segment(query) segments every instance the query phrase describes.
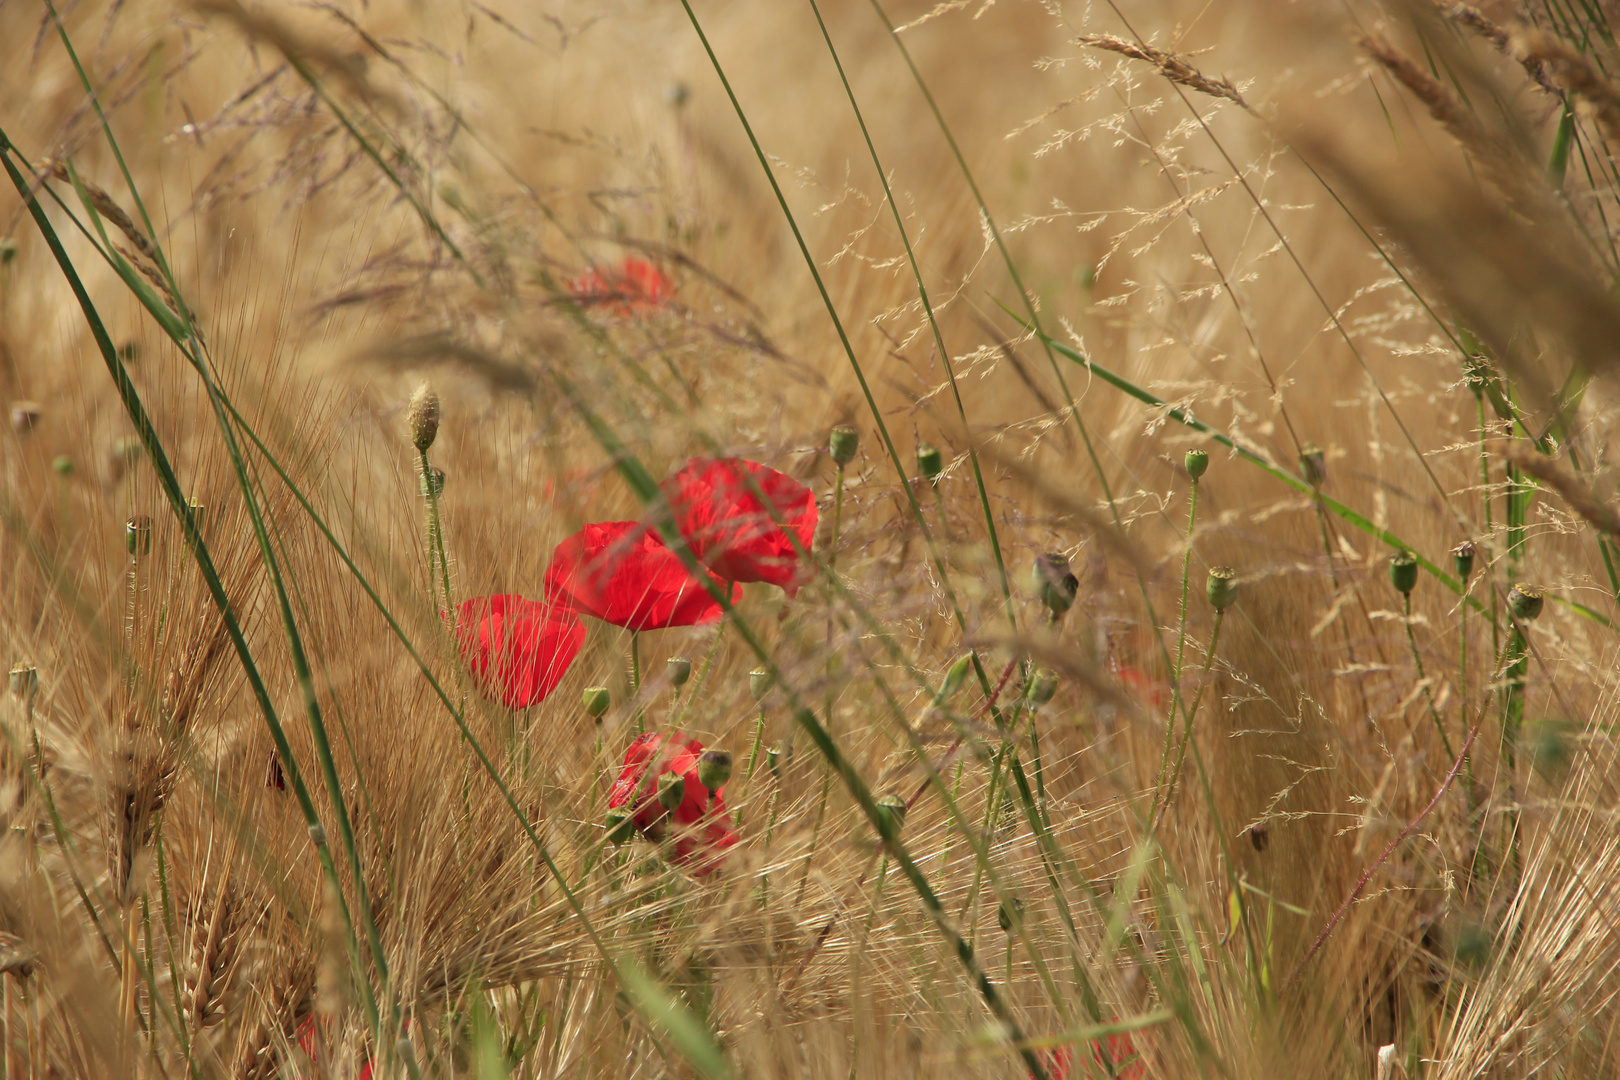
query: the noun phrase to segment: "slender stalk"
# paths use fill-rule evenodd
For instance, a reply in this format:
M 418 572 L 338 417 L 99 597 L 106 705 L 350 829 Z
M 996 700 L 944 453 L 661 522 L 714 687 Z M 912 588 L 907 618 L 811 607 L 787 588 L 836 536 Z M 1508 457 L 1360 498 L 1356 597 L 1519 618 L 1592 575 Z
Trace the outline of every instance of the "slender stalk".
M 639 693 L 641 682 L 641 667 L 639 651 L 639 631 L 632 630 L 630 648 L 631 670 L 631 698 L 637 702 L 635 718 L 637 736 L 645 733 L 645 724 L 644 709 L 639 700 Z
M 1432 696 L 1431 690 L 1427 683 L 1426 676 L 1412 626 L 1412 609 L 1410 593 L 1403 593 L 1403 604 L 1405 633 L 1428 709 L 1441 740 L 1444 751 L 1448 759 L 1456 757 L 1452 748 Z
M 419 453 L 422 480 L 427 496 L 429 512 L 430 564 L 430 595 L 433 591 L 432 574 L 435 560 L 442 575 L 442 585 L 446 612 L 454 613 L 455 609 L 448 570 L 448 564 L 443 537 L 442 520 L 438 503 L 438 494 L 426 450 Z
M 1156 831 L 1173 798 L 1176 786 L 1183 768 L 1189 742 L 1192 736 L 1194 719 L 1196 715 L 1205 689 L 1209 682 L 1209 676 L 1216 653 L 1224 618 L 1224 609 L 1217 609 L 1214 620 L 1210 642 L 1200 674 L 1200 681 L 1190 706 L 1185 712 L 1183 733 L 1177 751 L 1174 767 L 1166 785 L 1164 797 L 1159 803 L 1151 831 Z
M 1199 484 L 1198 477 L 1192 477 L 1181 585 L 1177 639 L 1174 667 L 1172 674 L 1172 694 L 1167 721 L 1167 728 L 1153 803 L 1150 810 L 1150 819 L 1156 814 L 1163 791 L 1169 765 L 1171 749 L 1174 737 L 1176 715 L 1181 703 L 1181 691 L 1189 593 L 1190 565 L 1193 552 L 1192 544 L 1195 527 Z

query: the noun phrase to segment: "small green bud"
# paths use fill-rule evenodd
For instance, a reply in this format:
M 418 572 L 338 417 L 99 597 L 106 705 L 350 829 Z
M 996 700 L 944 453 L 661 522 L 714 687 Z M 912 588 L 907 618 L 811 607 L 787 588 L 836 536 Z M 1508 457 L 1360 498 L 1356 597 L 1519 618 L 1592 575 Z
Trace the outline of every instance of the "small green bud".
M 880 797 L 877 801 L 878 810 L 891 822 L 894 831 L 897 835 L 902 829 L 908 810 L 905 800 L 897 795 L 890 794 Z
M 615 808 L 608 811 L 606 822 L 607 839 L 616 846 L 624 844 L 631 838 L 634 830 L 633 818 L 621 808 Z
M 1057 678 L 1055 673 L 1047 669 L 1040 669 L 1034 673 L 1028 695 L 1032 708 L 1040 708 L 1047 704 L 1054 696 L 1057 685 Z
M 1000 904 L 997 912 L 998 925 L 1003 932 L 1010 934 L 1017 925 L 1021 924 L 1023 917 L 1024 905 L 1022 899 L 1014 896 L 1009 902 Z
M 427 382 L 423 382 L 414 390 L 407 407 L 407 423 L 412 442 L 418 451 L 424 453 L 433 445 L 439 428 L 441 408 L 439 399 Z
M 1053 622 L 1060 620 L 1072 606 L 1077 596 L 1078 588 L 1078 578 L 1071 572 L 1068 558 L 1060 552 L 1048 552 L 1037 557 L 1033 576 L 1035 589 L 1042 602 L 1047 608 Z
M 791 759 L 792 753 L 792 744 L 784 740 L 773 744 L 766 751 L 767 765 L 773 777 L 780 779 L 781 771 Z
M 52 466 L 53 470 L 59 477 L 66 478 L 73 474 L 75 466 L 73 459 L 65 455 L 59 455 L 53 459 Z
M 1209 465 L 1209 456 L 1207 452 L 1201 449 L 1194 449 L 1186 452 L 1184 456 L 1184 469 L 1195 482 L 1204 475 Z
M 936 484 L 943 471 L 943 461 L 941 451 L 930 442 L 919 442 L 916 449 L 919 475 L 932 484 Z
M 847 466 L 855 457 L 858 449 L 859 437 L 856 428 L 846 425 L 839 425 L 831 429 L 829 440 L 829 452 L 836 464 L 841 468 Z
M 773 681 L 770 672 L 765 669 L 755 669 L 750 673 L 749 684 L 751 693 L 756 702 L 761 701 L 769 693 Z
M 732 755 L 727 750 L 711 748 L 704 751 L 699 757 L 697 767 L 697 774 L 699 782 L 712 793 L 718 792 L 730 779 L 733 769 Z
M 1392 557 L 1389 568 L 1390 578 L 1393 587 L 1403 595 L 1409 595 L 1416 585 L 1418 574 L 1418 565 L 1415 557 L 1409 551 L 1401 551 Z
M 1507 604 L 1511 613 L 1515 619 L 1528 622 L 1533 621 L 1541 614 L 1544 603 L 1544 592 L 1540 587 L 1520 581 L 1512 586 L 1507 597 Z
M 966 679 L 972 663 L 973 655 L 969 653 L 964 655 L 955 661 L 947 671 L 943 684 L 936 700 L 942 704 L 950 699 L 960 690 Z
M 124 343 L 118 347 L 117 354 L 122 361 L 127 364 L 137 362 L 141 356 L 141 348 L 138 342 L 132 340 Z
M 125 532 L 126 550 L 131 556 L 140 557 L 149 554 L 151 547 L 152 521 L 147 515 L 136 515 L 127 519 Z
M 659 777 L 657 793 L 657 800 L 664 809 L 672 812 L 682 804 L 685 792 L 685 779 L 683 775 L 671 772 L 666 772 Z
M 12 403 L 10 415 L 11 423 L 14 431 L 19 438 L 24 438 L 33 432 L 43 415 L 43 407 L 37 402 L 24 400 Z
M 692 664 L 689 659 L 682 657 L 670 657 L 666 663 L 672 685 L 678 688 L 684 685 L 689 681 L 692 671 Z
M 20 699 L 26 699 L 30 697 L 37 691 L 38 681 L 37 669 L 32 665 L 25 663 L 15 664 L 10 670 L 8 683 L 11 694 Z
M 10 265 L 16 257 L 18 249 L 15 239 L 8 238 L 0 238 L 0 265 Z
M 1206 584 L 1206 595 L 1209 602 L 1218 612 L 1224 612 L 1235 600 L 1237 588 L 1237 574 L 1231 567 L 1214 567 L 1209 571 Z
M 586 687 L 583 692 L 583 702 L 584 708 L 588 715 L 599 722 L 611 705 L 611 695 L 608 688 L 600 686 Z
M 138 437 L 128 436 L 115 441 L 113 451 L 115 458 L 125 465 L 131 465 L 143 458 L 145 453 L 144 447 Z
M 1300 447 L 1299 464 L 1302 477 L 1314 488 L 1322 486 L 1326 478 L 1325 455 L 1322 449 L 1314 443 L 1309 442 Z
M 1476 552 L 1476 546 L 1473 541 L 1467 540 L 1456 546 L 1452 552 L 1454 567 L 1461 581 L 1466 584 L 1471 574 Z
M 429 476 L 432 484 L 431 497 L 435 499 L 442 497 L 445 484 L 445 471 L 437 466 L 431 466 L 426 474 L 419 475 L 419 490 L 422 497 L 426 498 L 430 497 L 429 488 Z

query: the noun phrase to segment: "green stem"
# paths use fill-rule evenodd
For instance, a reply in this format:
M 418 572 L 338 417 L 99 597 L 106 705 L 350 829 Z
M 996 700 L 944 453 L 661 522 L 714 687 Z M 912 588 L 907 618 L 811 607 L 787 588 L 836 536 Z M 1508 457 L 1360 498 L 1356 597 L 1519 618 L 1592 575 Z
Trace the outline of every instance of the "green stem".
M 639 652 L 639 631 L 631 630 L 630 654 L 631 658 L 631 695 L 633 700 L 637 700 L 637 706 L 635 718 L 637 736 L 645 733 L 644 709 L 639 701 L 639 691 L 641 683 L 641 668 Z
M 1444 751 L 1448 760 L 1454 760 L 1456 755 L 1452 748 L 1432 696 L 1431 690 L 1426 681 L 1426 676 L 1412 627 L 1412 614 L 1410 593 L 1403 593 L 1403 599 L 1405 632 L 1428 709 L 1441 740 Z
M 423 481 L 427 494 L 429 509 L 429 535 L 433 548 L 430 552 L 430 594 L 433 590 L 431 586 L 432 566 L 435 553 L 442 576 L 442 583 L 446 612 L 454 613 L 455 609 L 448 570 L 448 565 L 443 538 L 442 522 L 438 504 L 438 493 L 434 482 L 426 450 L 419 453 Z
M 1172 677 L 1172 695 L 1167 722 L 1167 729 L 1155 791 L 1154 801 L 1150 810 L 1150 820 L 1156 814 L 1167 775 L 1174 736 L 1176 715 L 1181 703 L 1181 687 L 1186 635 L 1192 541 L 1195 527 L 1199 481 L 1193 477 L 1186 534 L 1187 540 L 1183 563 L 1176 652 Z
M 1200 674 L 1200 681 L 1190 706 L 1185 712 L 1183 733 L 1177 751 L 1175 764 L 1166 786 L 1163 799 L 1159 803 L 1157 811 L 1158 817 L 1153 819 L 1154 832 L 1173 798 L 1176 786 L 1183 768 L 1189 742 L 1192 736 L 1194 719 L 1196 715 L 1205 689 L 1209 682 L 1209 676 L 1217 649 L 1224 618 L 1224 610 L 1217 610 L 1214 619 L 1210 644 Z

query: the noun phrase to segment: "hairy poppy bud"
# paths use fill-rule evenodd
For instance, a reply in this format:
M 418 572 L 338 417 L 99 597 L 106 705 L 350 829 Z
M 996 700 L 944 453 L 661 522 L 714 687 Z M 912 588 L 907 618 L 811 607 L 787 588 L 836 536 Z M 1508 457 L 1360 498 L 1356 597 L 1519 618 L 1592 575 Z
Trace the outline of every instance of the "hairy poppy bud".
M 1049 552 L 1036 557 L 1034 573 L 1034 583 L 1037 594 L 1050 613 L 1054 622 L 1062 618 L 1077 598 L 1078 580 L 1071 571 L 1068 558 L 1061 553 Z
M 1454 548 L 1452 552 L 1454 567 L 1461 581 L 1466 583 L 1472 571 L 1476 551 L 1476 547 L 1472 540 L 1468 540 L 1461 543 Z
M 1057 678 L 1054 672 L 1046 669 L 1040 669 L 1034 673 L 1029 690 L 1029 700 L 1033 708 L 1039 708 L 1047 704 L 1054 696 L 1057 685 Z
M 74 471 L 75 466 L 72 458 L 65 455 L 61 455 L 54 458 L 52 464 L 53 471 L 60 477 L 65 478 L 71 475 Z
M 683 775 L 671 772 L 666 772 L 659 777 L 657 793 L 657 800 L 664 809 L 672 812 L 682 804 L 685 792 L 685 779 Z
M 672 657 L 667 660 L 667 667 L 672 684 L 677 688 L 683 686 L 690 678 L 692 671 L 692 665 L 689 659 L 682 657 Z
M 1308 442 L 1301 447 L 1299 457 L 1301 475 L 1313 488 L 1322 486 L 1326 478 L 1325 455 L 1322 449 L 1314 443 Z
M 440 421 L 440 401 L 427 382 L 423 382 L 414 390 L 407 407 L 407 423 L 412 442 L 418 451 L 425 453 L 435 441 Z
M 1512 585 L 1507 597 L 1507 605 L 1514 618 L 1523 621 L 1534 621 L 1541 613 L 1544 603 L 1544 593 L 1542 588 L 1523 582 Z
M 1252 845 L 1257 852 L 1264 852 L 1269 844 L 1269 827 L 1263 823 L 1258 823 L 1247 830 Z
M 587 687 L 583 692 L 583 705 L 588 715 L 599 722 L 608 709 L 611 703 L 611 696 L 608 688 L 600 686 Z
M 931 483 L 936 483 L 943 470 L 943 461 L 941 451 L 931 443 L 925 442 L 920 442 L 916 449 L 919 475 Z
M 1391 583 L 1402 595 L 1409 595 L 1416 585 L 1418 574 L 1418 565 L 1416 559 L 1410 552 L 1400 551 L 1391 560 L 1389 570 Z
M 624 809 L 616 808 L 609 811 L 606 818 L 607 839 L 615 845 L 621 845 L 629 840 L 634 830 L 634 820 Z
M 1234 602 L 1237 588 L 1236 571 L 1229 567 L 1214 567 L 1209 571 L 1206 584 L 1206 595 L 1209 602 L 1218 612 L 1223 612 Z
M 972 654 L 968 653 L 956 660 L 947 671 L 943 684 L 937 698 L 938 702 L 942 703 L 947 701 L 959 691 L 965 681 L 973 659 Z
M 881 814 L 887 817 L 891 823 L 894 832 L 898 834 L 902 829 L 908 810 L 905 800 L 897 795 L 890 794 L 883 796 L 877 800 L 877 806 Z
M 150 554 L 152 523 L 147 515 L 136 515 L 127 519 L 125 532 L 126 550 L 130 555 L 138 557 Z
M 829 439 L 829 451 L 836 464 L 841 468 L 848 465 L 856 456 L 859 438 L 857 430 L 853 427 L 846 425 L 840 425 L 832 428 Z
M 323 826 L 318 820 L 308 826 L 307 830 L 311 841 L 316 847 L 324 847 L 327 843 L 327 837 Z
M 997 916 L 999 928 L 1005 933 L 1011 933 L 1015 927 L 1022 922 L 1024 905 L 1022 899 L 1013 896 L 1009 901 L 999 905 Z
M 1207 452 L 1201 449 L 1188 450 L 1184 456 L 1184 469 L 1195 482 L 1202 477 L 1207 470 L 1209 463 L 1209 456 Z
M 768 693 L 772 685 L 772 676 L 766 669 L 755 669 L 750 673 L 749 680 L 750 691 L 755 701 L 761 701 Z
M 726 784 L 732 775 L 733 763 L 731 754 L 727 750 L 710 748 L 704 751 L 699 757 L 697 765 L 697 773 L 699 782 L 712 793 L 716 792 Z
M 12 403 L 10 415 L 11 423 L 14 431 L 20 438 L 25 437 L 33 431 L 43 415 L 43 408 L 36 402 L 23 400 Z
M 766 753 L 767 764 L 773 776 L 780 780 L 780 771 L 792 757 L 792 745 L 785 741 L 780 741 L 769 747 Z
M 429 490 L 429 477 L 431 477 L 431 497 L 435 499 L 442 497 L 445 484 L 445 474 L 443 469 L 433 465 L 426 474 L 419 477 L 419 488 L 421 495 L 425 498 L 430 497 Z
M 25 663 L 19 663 L 11 668 L 9 674 L 9 689 L 12 695 L 20 699 L 25 699 L 32 696 L 37 689 L 38 681 L 38 675 L 35 667 Z

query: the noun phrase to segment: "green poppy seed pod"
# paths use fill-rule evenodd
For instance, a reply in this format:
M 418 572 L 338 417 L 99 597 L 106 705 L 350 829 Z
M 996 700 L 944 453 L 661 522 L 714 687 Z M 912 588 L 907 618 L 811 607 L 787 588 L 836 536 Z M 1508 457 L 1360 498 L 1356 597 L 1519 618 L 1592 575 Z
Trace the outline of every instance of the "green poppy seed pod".
M 114 456 L 120 462 L 126 465 L 131 465 L 140 460 L 145 454 L 145 449 L 138 437 L 128 436 L 116 440 L 113 447 Z
M 1206 584 L 1206 595 L 1209 602 L 1218 612 L 1224 612 L 1235 600 L 1237 588 L 1237 576 L 1234 569 L 1222 566 L 1213 568 L 1209 571 Z
M 919 442 L 916 450 L 919 475 L 931 483 L 937 484 L 938 479 L 943 471 L 943 461 L 941 451 L 930 442 Z
M 682 804 L 685 792 L 685 779 L 683 775 L 671 772 L 666 772 L 659 777 L 657 793 L 657 800 L 664 809 L 672 812 Z
M 54 458 L 52 464 L 53 471 L 60 477 L 65 478 L 71 476 L 75 468 L 73 459 L 65 455 L 61 455 Z
M 634 823 L 632 817 L 621 808 L 615 808 L 608 812 L 605 823 L 608 840 L 616 846 L 622 845 L 630 839 L 634 830 Z
M 0 240 L 0 265 L 8 265 L 13 262 L 16 257 L 18 249 L 16 241 L 8 237 Z
M 905 800 L 897 795 L 891 794 L 880 797 L 877 801 L 878 810 L 891 822 L 894 833 L 898 835 L 903 826 L 908 810 Z
M 1507 605 L 1514 618 L 1526 622 L 1533 621 L 1541 614 L 1544 604 L 1544 591 L 1539 587 L 1528 583 L 1520 582 L 1512 586 L 1507 597 Z
M 1035 589 L 1042 602 L 1048 609 L 1054 622 L 1062 618 L 1077 598 L 1078 578 L 1071 572 L 1068 558 L 1060 552 L 1048 552 L 1037 557 L 1033 574 Z
M 1022 922 L 1024 906 L 1023 901 L 1017 897 L 1013 897 L 1009 902 L 1005 902 L 999 905 L 997 916 L 999 928 L 1005 933 L 1011 933 L 1015 927 Z
M 964 683 L 971 667 L 973 657 L 970 652 L 956 660 L 947 671 L 944 682 L 938 696 L 938 701 L 942 703 L 947 701 L 959 691 Z
M 1188 450 L 1184 456 L 1184 469 L 1195 482 L 1204 475 L 1209 465 L 1209 456 L 1207 452 L 1201 449 Z
M 588 715 L 599 722 L 611 705 L 611 695 L 608 688 L 600 686 L 586 687 L 583 692 L 583 702 L 584 708 Z
M 143 515 L 136 515 L 127 519 L 125 532 L 126 550 L 131 556 L 140 557 L 150 554 L 152 525 L 150 517 Z
M 43 415 L 43 407 L 35 401 L 15 401 L 11 407 L 10 418 L 13 429 L 19 438 L 24 438 L 33 432 Z
M 37 669 L 33 666 L 25 663 L 19 663 L 10 668 L 8 683 L 11 694 L 20 699 L 27 699 L 37 691 L 38 679 Z
M 785 741 L 780 741 L 771 745 L 766 752 L 767 765 L 773 777 L 780 779 L 781 771 L 792 757 L 792 745 Z
M 1410 552 L 1402 551 L 1392 557 L 1389 568 L 1391 584 L 1403 595 L 1409 595 L 1416 585 L 1418 574 L 1418 565 L 1416 559 Z
M 689 681 L 692 671 L 692 665 L 689 659 L 682 657 L 672 657 L 667 660 L 667 667 L 672 684 L 678 688 L 684 685 Z
M 1045 668 L 1035 671 L 1029 691 L 1029 700 L 1033 708 L 1040 708 L 1047 704 L 1054 696 L 1057 685 L 1057 678 L 1055 673 Z
M 772 676 L 766 669 L 754 669 L 749 676 L 749 685 L 752 696 L 756 702 L 761 701 L 768 693 L 772 685 Z
M 1322 449 L 1314 443 L 1308 442 L 1301 447 L 1299 455 L 1299 464 L 1302 477 L 1314 488 L 1322 486 L 1326 478 L 1325 455 Z
M 431 477 L 431 497 L 435 499 L 442 497 L 445 484 L 445 473 L 443 469 L 433 465 L 426 474 L 419 475 L 419 490 L 422 497 L 426 498 L 430 497 L 429 484 L 429 477 Z
M 323 825 L 318 821 L 311 824 L 306 828 L 311 841 L 316 847 L 324 847 L 327 843 L 327 837 Z
M 720 790 L 730 779 L 733 769 L 732 755 L 727 750 L 712 748 L 704 751 L 699 757 L 697 767 L 698 781 L 712 793 Z
M 433 444 L 438 433 L 441 411 L 439 399 L 427 382 L 423 382 L 414 390 L 407 407 L 407 423 L 412 442 L 418 451 L 425 453 Z
M 853 460 L 857 453 L 859 438 L 857 430 L 853 427 L 846 425 L 839 425 L 831 429 L 829 440 L 829 452 L 836 464 L 841 468 L 848 465 Z
M 117 354 L 121 360 L 127 364 L 137 362 L 141 356 L 141 348 L 138 342 L 132 340 L 126 342 L 118 347 Z
M 1466 584 L 1471 574 L 1476 552 L 1476 545 L 1469 539 L 1461 543 L 1454 548 L 1452 552 L 1454 567 L 1460 580 Z

